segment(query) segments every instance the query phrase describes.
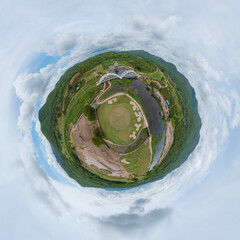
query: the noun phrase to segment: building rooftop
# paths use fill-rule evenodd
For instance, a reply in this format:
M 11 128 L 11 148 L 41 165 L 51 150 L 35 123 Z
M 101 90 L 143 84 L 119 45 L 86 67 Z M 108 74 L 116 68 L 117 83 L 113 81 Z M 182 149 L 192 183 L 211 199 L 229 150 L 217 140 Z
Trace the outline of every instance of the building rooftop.
M 117 61 L 116 62 L 115 60 L 114 67 L 119 67 L 119 65 Z

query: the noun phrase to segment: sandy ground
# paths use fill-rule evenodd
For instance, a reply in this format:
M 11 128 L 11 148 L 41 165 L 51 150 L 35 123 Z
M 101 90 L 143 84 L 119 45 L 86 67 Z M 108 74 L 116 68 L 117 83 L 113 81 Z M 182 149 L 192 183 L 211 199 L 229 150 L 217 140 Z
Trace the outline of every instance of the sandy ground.
M 157 164 L 159 165 L 165 157 L 170 149 L 173 143 L 174 137 L 174 132 L 173 127 L 171 122 L 167 122 L 165 137 L 165 144 L 160 158 L 159 159 Z
M 117 101 L 117 98 L 114 98 L 110 100 L 109 99 L 108 104 L 111 104 Z
M 139 130 L 142 125 L 143 124 L 135 124 L 136 130 L 136 131 L 140 131 Z
M 101 171 L 101 168 L 112 172 L 111 176 L 122 177 L 129 178 L 129 173 L 125 169 L 119 162 L 120 155 L 114 152 L 108 148 L 104 151 L 100 150 L 102 149 L 97 147 L 92 143 L 93 130 L 97 125 L 97 121 L 90 122 L 83 114 L 78 121 L 73 127 L 71 131 L 71 134 L 74 138 L 76 146 L 76 151 L 79 158 L 83 161 L 85 165 L 89 167 L 95 171 Z
M 133 111 L 137 111 L 135 110 L 139 111 L 139 109 L 136 105 L 135 102 L 131 101 L 130 102 L 130 103 L 132 106 Z
M 128 164 L 130 163 L 125 160 L 127 159 L 122 159 L 121 162 L 127 164 Z
M 129 137 L 134 139 L 135 141 L 136 137 L 136 132 L 134 131 L 133 133 L 129 135 Z

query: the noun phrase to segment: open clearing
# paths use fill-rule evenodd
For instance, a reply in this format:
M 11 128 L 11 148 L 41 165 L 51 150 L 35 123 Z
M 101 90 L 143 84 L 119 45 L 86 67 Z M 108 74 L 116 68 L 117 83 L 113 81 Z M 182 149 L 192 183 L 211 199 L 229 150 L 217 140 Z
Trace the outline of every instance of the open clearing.
M 109 117 L 109 122 L 112 127 L 117 130 L 120 131 L 125 129 L 130 125 L 131 121 L 130 113 L 125 107 L 121 106 L 117 106 L 110 112 Z
M 114 95 L 103 102 L 101 102 L 97 111 L 100 125 L 104 135 L 105 139 L 115 144 L 120 145 L 128 145 L 135 141 L 141 130 L 144 126 L 144 121 L 142 113 L 139 109 L 135 103 L 134 104 L 131 98 L 126 95 Z
M 151 162 L 152 156 L 150 149 L 151 148 L 149 140 L 150 139 L 146 140 L 144 144 L 136 151 L 127 155 L 128 156 L 122 156 L 120 159 L 120 160 L 122 164 L 128 172 L 138 177 L 139 177 L 143 176 L 146 172 Z
M 74 139 L 76 152 L 78 156 L 82 161 L 85 165 L 94 171 L 100 173 L 106 173 L 110 176 L 109 174 L 110 172 L 112 177 L 119 177 L 128 178 L 129 174 L 121 164 L 118 160 L 120 156 L 107 147 L 105 151 L 100 150 L 102 148 L 97 147 L 92 143 L 93 133 L 93 129 L 95 129 L 98 123 L 88 121 L 87 117 L 83 115 L 81 116 L 76 124 L 72 126 L 71 133 Z

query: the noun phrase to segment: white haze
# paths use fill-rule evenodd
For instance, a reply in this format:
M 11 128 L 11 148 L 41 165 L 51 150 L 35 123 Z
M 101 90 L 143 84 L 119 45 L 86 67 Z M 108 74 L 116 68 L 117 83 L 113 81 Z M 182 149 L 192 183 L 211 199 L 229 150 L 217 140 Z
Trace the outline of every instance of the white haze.
M 240 208 L 238 202 L 240 195 L 239 189 L 240 185 L 239 132 L 240 114 L 239 77 L 240 51 L 239 46 L 240 34 L 237 25 L 240 21 L 240 4 L 236 1 L 172 1 L 21 1 L 2 1 L 0 5 L 0 63 L 1 130 L 0 149 L 2 163 L 0 174 L 1 209 L 0 214 L 0 239 L 137 239 L 239 239 L 239 227 Z M 143 49 L 174 63 L 177 67 L 189 80 L 196 92 L 202 124 L 200 142 L 185 164 L 161 180 L 125 191 L 109 191 L 101 189 L 83 188 L 68 177 L 58 164 L 45 137 L 41 133 L 36 108 L 39 101 L 43 104 L 47 96 L 66 69 L 78 62 L 96 54 L 112 50 L 132 50 Z M 48 164 L 67 179 L 69 184 L 53 180 L 36 160 L 38 152 L 33 143 L 32 126 L 36 121 L 35 130 L 42 140 L 42 144 Z M 56 62 L 36 70 L 41 53 L 58 58 Z

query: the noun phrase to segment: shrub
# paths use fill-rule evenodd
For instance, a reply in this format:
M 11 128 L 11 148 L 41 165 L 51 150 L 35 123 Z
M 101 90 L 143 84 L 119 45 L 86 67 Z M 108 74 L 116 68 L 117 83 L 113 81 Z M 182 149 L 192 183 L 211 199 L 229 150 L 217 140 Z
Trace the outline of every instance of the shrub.
M 87 118 L 88 116 L 88 120 L 90 121 L 94 121 L 96 119 L 95 112 L 94 108 L 93 107 L 89 105 L 85 105 L 83 108 L 83 113 Z
M 94 137 L 92 139 L 93 144 L 98 147 L 100 147 L 103 143 L 104 145 L 104 141 L 103 141 L 101 132 L 99 128 L 98 127 L 93 131 Z

